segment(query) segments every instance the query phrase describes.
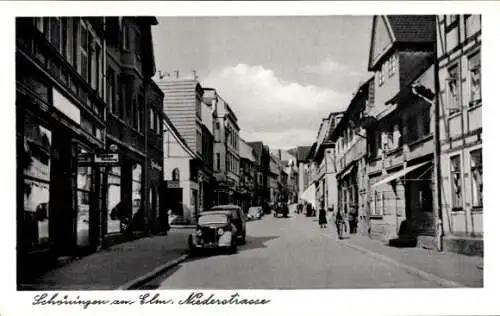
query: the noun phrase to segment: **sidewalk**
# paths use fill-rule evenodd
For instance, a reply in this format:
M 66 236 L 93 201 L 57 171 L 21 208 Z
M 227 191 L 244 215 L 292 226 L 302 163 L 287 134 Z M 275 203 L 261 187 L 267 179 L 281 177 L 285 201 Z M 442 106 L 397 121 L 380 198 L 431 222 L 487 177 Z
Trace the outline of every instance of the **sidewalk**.
M 64 266 L 51 271 L 36 280 L 35 284 L 26 284 L 19 287 L 23 290 L 113 290 L 145 274 L 166 263 L 182 256 L 187 250 L 187 239 L 191 229 L 174 228 L 169 231 L 168 236 L 156 236 L 144 238 L 117 245 L 74 261 Z
M 387 245 L 380 241 L 368 238 L 367 236 L 357 235 L 351 235 L 349 239 L 338 241 L 373 256 L 382 256 L 388 258 L 388 261 L 397 262 L 398 265 L 405 267 L 412 272 L 419 270 L 436 279 L 445 279 L 441 281 L 449 280 L 465 287 L 483 287 L 483 269 L 482 271 L 483 258 L 463 255 L 454 253 L 442 252 L 420 248 L 398 248 Z M 332 234 L 337 237 L 336 231 Z M 333 231 L 335 229 L 329 228 Z

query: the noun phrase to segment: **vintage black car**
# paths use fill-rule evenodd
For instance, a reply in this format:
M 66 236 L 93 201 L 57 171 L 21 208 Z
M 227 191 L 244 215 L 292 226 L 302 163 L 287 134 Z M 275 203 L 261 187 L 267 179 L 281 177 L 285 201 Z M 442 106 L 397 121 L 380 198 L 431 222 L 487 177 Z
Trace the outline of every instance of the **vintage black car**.
M 238 244 L 245 243 L 246 237 L 246 217 L 241 208 L 236 205 L 224 205 L 213 207 L 201 213 L 197 220 L 197 225 L 196 229 L 189 237 L 189 246 L 192 253 L 202 249 L 225 249 L 231 252 L 236 252 Z

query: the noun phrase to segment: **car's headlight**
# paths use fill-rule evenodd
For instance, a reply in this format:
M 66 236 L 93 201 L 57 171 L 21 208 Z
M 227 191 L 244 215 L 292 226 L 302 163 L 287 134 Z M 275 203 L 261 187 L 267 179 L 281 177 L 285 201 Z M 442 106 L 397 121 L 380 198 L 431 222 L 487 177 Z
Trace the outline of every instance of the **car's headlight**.
M 219 228 L 217 232 L 218 232 L 218 235 L 223 235 L 224 231 L 222 228 Z
M 197 236 L 201 236 L 202 235 L 202 231 L 198 229 L 197 231 L 196 229 L 196 234 Z

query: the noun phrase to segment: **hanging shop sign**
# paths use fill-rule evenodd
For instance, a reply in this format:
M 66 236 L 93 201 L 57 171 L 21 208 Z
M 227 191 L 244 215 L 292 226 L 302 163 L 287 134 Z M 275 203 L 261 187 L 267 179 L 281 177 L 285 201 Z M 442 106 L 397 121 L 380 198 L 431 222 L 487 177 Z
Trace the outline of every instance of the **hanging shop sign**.
M 151 168 L 153 169 L 161 172 L 162 170 L 162 166 L 154 161 L 151 161 Z
M 96 154 L 94 160 L 96 164 L 115 165 L 119 163 L 119 154 L 117 153 L 103 153 L 99 154 Z
M 77 158 L 77 162 L 79 165 L 86 164 L 91 164 L 93 161 L 93 154 L 91 153 L 86 152 L 84 153 L 78 153 Z

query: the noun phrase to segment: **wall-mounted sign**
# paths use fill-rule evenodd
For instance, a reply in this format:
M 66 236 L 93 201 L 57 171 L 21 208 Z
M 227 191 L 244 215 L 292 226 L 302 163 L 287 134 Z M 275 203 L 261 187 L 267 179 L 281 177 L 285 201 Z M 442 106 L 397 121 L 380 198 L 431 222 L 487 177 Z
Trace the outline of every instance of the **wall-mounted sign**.
M 78 153 L 77 159 L 77 163 L 80 165 L 81 164 L 88 164 L 92 163 L 93 159 L 93 154 L 91 153 L 86 152 L 84 153 Z
M 63 113 L 64 114 L 70 119 L 72 120 L 79 125 L 81 124 L 81 114 L 79 108 L 72 102 L 65 97 L 54 88 L 53 89 L 53 106 Z
M 180 188 L 180 184 L 179 181 L 171 181 L 169 180 L 165 183 L 167 184 L 167 188 Z
M 95 157 L 95 163 L 98 164 L 118 164 L 119 162 L 119 155 L 116 153 L 105 153 L 103 154 L 96 154 Z

